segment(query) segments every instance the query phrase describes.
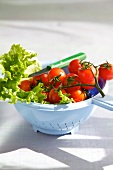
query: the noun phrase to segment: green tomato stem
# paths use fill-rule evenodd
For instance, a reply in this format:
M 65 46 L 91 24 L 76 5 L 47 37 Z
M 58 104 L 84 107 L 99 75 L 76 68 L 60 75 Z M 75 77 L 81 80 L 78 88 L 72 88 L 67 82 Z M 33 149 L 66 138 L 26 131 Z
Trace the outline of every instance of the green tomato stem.
M 100 87 L 98 83 L 98 81 L 97 77 L 94 76 L 95 80 L 95 86 L 98 90 L 102 97 L 106 96 L 105 95 L 101 88 Z

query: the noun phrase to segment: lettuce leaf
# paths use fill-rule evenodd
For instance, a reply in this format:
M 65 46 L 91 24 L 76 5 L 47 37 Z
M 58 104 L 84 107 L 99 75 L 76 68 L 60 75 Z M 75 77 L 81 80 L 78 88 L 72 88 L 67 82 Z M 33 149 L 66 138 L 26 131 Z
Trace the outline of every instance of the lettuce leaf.
M 75 101 L 71 98 L 69 98 L 69 94 L 63 94 L 61 90 L 59 90 L 58 95 L 61 97 L 60 104 L 66 104 L 74 102 Z
M 38 102 L 42 103 L 44 101 L 45 95 L 42 94 L 42 84 L 40 84 L 32 90 L 29 92 L 25 92 L 18 87 L 19 84 L 21 80 L 28 77 L 28 71 L 25 71 L 31 66 L 36 69 L 34 70 L 37 71 L 41 69 L 40 63 L 36 61 L 36 57 L 37 55 L 36 53 L 27 51 L 27 50 L 20 46 L 20 44 L 13 44 L 11 47 L 9 52 L 4 54 L 0 56 L 0 67 L 3 76 L 0 79 L 0 100 L 4 100 L 8 99 L 10 103 L 16 103 L 18 100 L 22 102 L 27 102 L 27 103 L 32 101 L 34 102 Z M 30 75 L 30 72 L 29 73 Z
M 22 90 L 21 89 L 18 93 L 17 91 L 17 96 L 18 96 L 20 101 L 23 102 L 30 103 L 31 102 L 40 103 L 44 103 L 44 99 L 46 99 L 46 95 L 45 95 L 42 93 L 43 89 L 43 83 L 37 83 L 39 84 L 30 91 L 26 92 Z

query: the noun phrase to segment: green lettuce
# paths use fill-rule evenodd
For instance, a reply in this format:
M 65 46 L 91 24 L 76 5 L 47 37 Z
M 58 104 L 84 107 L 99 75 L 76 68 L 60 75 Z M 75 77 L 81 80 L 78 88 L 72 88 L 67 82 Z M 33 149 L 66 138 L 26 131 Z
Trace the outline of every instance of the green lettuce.
M 69 94 L 64 94 L 66 93 L 63 94 L 61 90 L 59 90 L 58 95 L 61 97 L 60 104 L 66 104 L 74 102 L 75 101 L 71 98 L 69 98 Z
M 27 78 L 31 71 L 31 69 L 27 69 L 30 68 L 30 67 L 34 69 L 33 71 L 37 71 L 41 69 L 40 63 L 36 61 L 36 58 L 37 54 L 33 52 L 28 51 L 22 47 L 21 48 L 20 44 L 13 44 L 11 47 L 9 52 L 4 54 L 0 56 L 0 70 L 2 71 L 2 75 L 3 75 L 0 79 L 0 100 L 4 100 L 8 99 L 10 103 L 16 103 L 17 101 L 26 102 L 28 103 L 33 101 L 34 102 L 38 102 L 43 103 L 44 100 L 46 96 L 42 94 L 43 86 L 43 84 L 39 83 L 39 85 L 35 87 L 35 88 L 28 92 L 25 92 L 18 87 L 18 86 L 22 80 L 22 79 Z M 29 71 L 26 71 L 27 70 Z

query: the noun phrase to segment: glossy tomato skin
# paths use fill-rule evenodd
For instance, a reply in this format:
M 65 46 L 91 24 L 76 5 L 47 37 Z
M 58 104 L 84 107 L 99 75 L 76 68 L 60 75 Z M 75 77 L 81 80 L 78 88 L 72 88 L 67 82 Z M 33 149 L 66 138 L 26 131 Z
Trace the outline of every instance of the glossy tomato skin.
M 105 80 L 109 80 L 113 79 L 113 65 L 109 63 L 105 63 L 101 65 L 100 65 L 99 69 L 99 73 L 100 77 L 104 79 Z
M 83 68 L 79 69 L 78 72 L 79 79 L 82 84 L 89 84 L 94 85 L 95 84 L 95 80 L 94 76 L 97 76 L 98 78 L 98 74 L 96 69 L 93 65 L 89 65 L 89 66 L 85 68 L 83 65 Z M 83 88 L 88 90 L 94 88 L 93 86 L 84 86 L 86 85 L 82 86 Z
M 88 83 L 94 80 L 94 74 L 95 76 L 97 72 L 95 68 L 92 66 L 93 67 L 86 68 L 82 68 L 78 70 L 78 75 L 82 83 L 82 80 L 84 82 L 88 82 Z
M 55 89 L 51 89 L 48 96 L 49 102 L 52 104 L 59 103 L 61 99 L 61 97 L 59 97 L 58 93 Z M 67 92 L 63 89 L 62 88 L 62 93 L 66 93 Z
M 37 82 L 35 78 L 33 77 L 30 78 L 31 86 L 34 87 L 37 85 Z
M 40 82 L 44 83 L 44 85 L 48 85 L 48 74 L 46 73 L 41 74 L 36 76 L 33 76 L 30 80 L 33 87 L 34 85 L 34 87 Z
M 23 90 L 24 91 L 30 91 L 31 89 L 31 84 L 30 80 L 25 80 L 21 81 L 21 82 L 19 86 L 19 88 Z
M 94 87 L 93 89 L 87 91 L 87 98 L 92 98 L 93 97 L 99 93 L 98 89 Z M 99 78 L 98 83 L 101 89 L 103 89 L 105 87 L 106 81 L 107 80 L 105 80 L 100 77 Z
M 36 76 L 34 76 L 34 78 L 36 81 L 40 81 L 41 82 L 45 84 L 43 85 L 47 85 L 48 83 L 48 74 L 46 73 L 41 74 Z
M 73 91 L 71 92 L 69 97 L 74 99 L 75 102 L 79 102 L 85 100 L 86 98 L 86 93 L 83 91 L 79 89 L 80 90 Z
M 69 64 L 68 67 L 69 72 L 72 73 L 78 74 L 78 69 L 80 69 L 82 67 L 81 62 L 81 60 L 77 59 L 72 60 Z
M 54 84 L 55 86 L 59 86 L 64 80 L 66 76 L 66 74 L 64 70 L 60 68 L 52 68 L 48 73 L 48 80 L 50 84 Z M 55 76 L 56 78 L 57 76 L 59 81 L 52 80 L 55 79 Z
M 89 81 L 83 81 L 80 83 L 85 84 L 90 84 L 88 85 L 80 86 L 83 88 L 81 89 L 89 90 L 93 89 L 95 84 L 95 79 L 92 79 L 94 80 L 87 82 Z
M 74 86 L 80 82 L 79 81 L 78 75 L 77 75 L 73 73 L 68 73 L 63 82 L 64 87 L 65 86 L 68 86 L 66 89 L 65 89 L 67 93 L 69 93 L 73 91 L 75 91 L 81 88 L 80 86 Z M 74 87 L 68 87 L 71 86 L 72 86 Z

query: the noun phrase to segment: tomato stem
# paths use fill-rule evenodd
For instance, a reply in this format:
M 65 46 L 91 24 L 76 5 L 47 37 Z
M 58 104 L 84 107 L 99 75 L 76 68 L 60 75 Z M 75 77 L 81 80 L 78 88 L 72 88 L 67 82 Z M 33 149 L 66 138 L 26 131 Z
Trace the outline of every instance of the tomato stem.
M 97 89 L 103 98 L 105 96 L 104 92 L 103 92 L 98 83 L 98 80 L 96 76 L 94 76 L 95 80 L 95 84 L 94 85 L 92 84 L 86 84 L 78 83 L 74 85 L 68 86 L 63 86 L 60 88 L 64 88 L 64 89 L 76 86 L 91 86 L 97 88 Z
M 103 98 L 105 96 L 104 92 L 103 92 L 98 83 L 98 80 L 96 76 L 94 76 L 95 80 L 95 86 Z

